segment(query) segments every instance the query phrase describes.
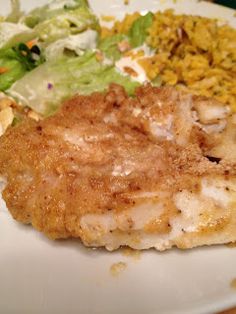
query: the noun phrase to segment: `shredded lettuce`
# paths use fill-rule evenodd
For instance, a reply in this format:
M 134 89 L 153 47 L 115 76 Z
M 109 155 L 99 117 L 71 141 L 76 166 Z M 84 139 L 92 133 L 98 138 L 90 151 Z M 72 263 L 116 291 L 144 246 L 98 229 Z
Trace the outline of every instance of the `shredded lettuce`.
M 46 5 L 34 9 L 24 16 L 22 20 L 26 25 L 32 28 L 33 28 L 40 23 L 45 22 L 43 21 L 49 20 L 62 15 L 69 12 L 69 13 L 79 8 L 83 8 L 88 9 L 88 6 L 87 1 L 81 0 L 55 0 L 50 3 Z
M 98 46 L 99 49 L 104 53 L 106 57 L 114 61 L 116 61 L 120 59 L 122 55 L 119 49 L 118 48 L 118 43 L 127 38 L 125 35 L 121 34 L 117 34 L 105 38 L 101 40 Z
M 10 87 L 15 81 L 19 79 L 28 71 L 32 70 L 44 61 L 43 53 L 49 59 L 61 58 L 65 51 L 76 55 L 80 55 L 87 49 L 92 49 L 96 48 L 97 32 L 93 31 L 99 29 L 99 25 L 96 17 L 92 13 L 88 5 L 87 0 L 56 0 L 52 1 L 47 5 L 38 8 L 23 16 L 20 7 L 19 0 L 12 0 L 12 11 L 4 21 L 0 23 L 0 63 L 2 68 L 7 70 L 0 74 L 0 90 L 4 90 Z M 42 52 L 36 61 L 33 57 L 35 51 L 31 53 L 30 46 L 36 42 L 37 46 Z M 88 33 L 92 36 L 87 37 Z M 93 38 L 93 42 L 89 41 Z
M 50 19 L 38 24 L 34 29 L 37 34 L 38 38 L 42 41 L 46 43 L 51 43 L 59 39 L 64 38 L 68 36 L 80 33 L 84 31 L 89 28 L 93 29 L 97 29 L 97 22 L 93 15 L 92 15 L 88 9 L 82 7 L 75 10 L 76 11 L 67 12 L 61 15 L 56 16 Z
M 22 22 L 27 26 L 33 29 L 40 41 L 49 44 L 57 40 L 68 37 L 68 36 L 77 34 L 89 29 L 99 30 L 99 24 L 97 19 L 88 6 L 87 1 L 83 0 L 55 0 L 49 4 L 33 10 L 22 19 Z
M 118 44 L 124 40 L 128 40 L 133 48 L 143 44 L 147 35 L 147 29 L 151 26 L 153 19 L 153 14 L 149 12 L 135 21 L 127 35 L 119 34 L 108 37 L 99 41 L 98 35 L 100 28 L 97 18 L 91 11 L 86 0 L 55 0 L 46 5 L 36 9 L 23 16 L 20 9 L 19 0 L 12 0 L 12 12 L 0 26 L 0 67 L 2 71 L 0 75 L 0 90 L 5 91 L 23 104 L 46 116 L 53 113 L 64 100 L 77 93 L 89 94 L 95 91 L 105 91 L 111 82 L 123 85 L 129 94 L 133 95 L 135 88 L 140 84 L 132 80 L 129 76 L 123 75 L 116 70 L 114 63 L 122 57 Z M 101 63 L 96 57 L 96 52 L 91 50 L 97 48 L 103 52 L 106 58 Z
M 141 16 L 136 20 L 134 22 L 130 29 L 129 33 L 128 34 L 130 41 L 131 46 L 135 48 L 136 47 L 140 46 L 144 43 L 147 36 L 147 32 L 148 28 L 152 25 L 153 20 L 153 16 L 154 16 L 152 12 L 148 12 L 146 15 L 142 16 Z
M 79 56 L 83 54 L 87 50 L 95 49 L 97 45 L 97 39 L 98 35 L 96 31 L 90 30 L 88 30 L 84 32 L 76 35 L 71 35 L 66 38 L 60 39 L 50 44 L 45 50 L 45 56 L 46 60 L 51 60 L 60 58 L 64 55 L 76 56 L 77 55 Z
M 64 56 L 62 59 L 54 61 L 49 61 L 30 72 L 26 74 L 23 78 L 19 80 L 7 91 L 9 95 L 18 99 L 22 104 L 30 107 L 37 112 L 46 116 L 53 113 L 58 107 L 62 101 L 77 93 L 86 94 L 96 91 L 104 91 L 112 82 L 120 84 L 124 86 L 129 94 L 133 94 L 135 89 L 139 85 L 137 82 L 133 82 L 129 77 L 119 74 L 113 66 L 105 65 L 97 61 L 95 52 L 86 52 L 83 56 L 70 58 Z
M 0 67 L 8 70 L 4 73 L 1 73 L 0 76 L 0 91 L 4 91 L 10 87 L 14 82 L 22 77 L 26 72 L 26 70 L 22 64 L 18 61 L 14 59 L 6 58 L 1 58 L 0 61 Z

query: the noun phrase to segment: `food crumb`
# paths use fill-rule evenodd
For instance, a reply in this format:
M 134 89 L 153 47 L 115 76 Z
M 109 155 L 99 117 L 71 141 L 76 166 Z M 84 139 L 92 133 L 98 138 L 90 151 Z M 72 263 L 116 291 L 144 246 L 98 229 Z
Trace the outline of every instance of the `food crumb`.
M 122 255 L 127 256 L 125 257 L 130 257 L 135 260 L 140 260 L 141 254 L 141 252 L 140 251 L 129 248 L 124 248 L 122 251 Z
M 236 278 L 234 278 L 231 282 L 230 286 L 232 287 L 230 288 L 236 289 Z
M 124 0 L 124 5 L 128 5 L 129 4 L 129 0 Z
M 110 272 L 113 277 L 118 277 L 120 274 L 121 273 L 127 268 L 127 264 L 124 262 L 117 262 L 119 263 L 112 264 L 110 268 Z
M 32 110 L 29 110 L 28 115 L 28 117 L 36 121 L 38 121 L 42 119 L 42 118 L 39 114 Z

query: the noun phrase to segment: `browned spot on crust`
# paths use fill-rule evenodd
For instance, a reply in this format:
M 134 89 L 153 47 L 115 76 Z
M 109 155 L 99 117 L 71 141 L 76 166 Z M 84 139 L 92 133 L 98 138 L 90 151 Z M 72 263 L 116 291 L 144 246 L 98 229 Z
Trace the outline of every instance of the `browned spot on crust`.
M 110 272 L 113 277 L 117 277 L 127 268 L 127 264 L 124 262 L 120 262 L 113 264 L 110 268 Z

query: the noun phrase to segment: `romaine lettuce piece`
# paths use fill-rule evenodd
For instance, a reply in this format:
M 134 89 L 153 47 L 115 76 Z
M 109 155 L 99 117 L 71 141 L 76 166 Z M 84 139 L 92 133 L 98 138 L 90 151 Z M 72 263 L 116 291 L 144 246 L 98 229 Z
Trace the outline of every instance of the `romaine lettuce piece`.
M 22 21 L 28 26 L 32 28 L 33 28 L 38 24 L 51 19 L 55 17 L 82 7 L 88 9 L 88 4 L 86 0 L 55 0 L 53 1 L 52 1 L 48 4 L 34 9 L 26 15 L 23 17 Z
M 99 49 L 104 53 L 106 57 L 114 61 L 116 61 L 120 59 L 121 57 L 121 53 L 118 48 L 118 45 L 121 41 L 126 39 L 127 38 L 125 35 L 121 34 L 117 34 L 105 38 L 101 40 L 98 46 Z
M 37 34 L 38 38 L 44 42 L 49 43 L 59 39 L 64 38 L 70 35 L 77 34 L 82 32 L 89 28 L 94 29 L 98 29 L 97 21 L 94 15 L 92 15 L 90 11 L 86 8 L 81 7 L 73 11 L 69 11 L 38 24 L 34 29 Z
M 17 98 L 22 104 L 30 107 L 37 112 L 46 116 L 52 113 L 56 110 L 63 100 L 77 93 L 86 94 L 96 91 L 102 91 L 106 89 L 110 83 L 114 82 L 123 85 L 130 95 L 133 93 L 135 88 L 139 85 L 137 82 L 133 82 L 128 76 L 123 76 L 117 72 L 114 66 L 105 65 L 97 61 L 95 52 L 87 52 L 81 57 L 68 58 L 64 57 L 59 60 L 46 62 L 42 65 L 27 74 L 13 85 L 7 92 L 13 97 Z
M 92 13 L 87 4 L 87 1 L 83 0 L 55 0 L 49 4 L 34 10 L 24 17 L 22 21 L 29 27 L 34 29 L 39 39 L 47 44 L 51 43 L 59 39 L 67 37 L 67 36 L 80 33 L 90 28 L 91 29 L 99 30 L 99 24 L 96 16 Z
M 36 39 L 38 44 L 43 50 L 53 43 L 62 39 L 66 39 L 66 43 L 60 42 L 56 43 L 54 48 L 60 48 L 64 43 L 66 48 L 70 49 L 71 46 L 77 53 L 79 49 L 74 40 L 72 44 L 71 42 L 77 35 L 89 29 L 99 31 L 99 24 L 95 15 L 93 15 L 88 6 L 87 0 L 54 0 L 49 4 L 36 9 L 21 18 L 19 23 L 13 23 L 9 21 L 16 21 L 21 13 L 18 0 L 12 0 L 12 4 L 13 8 L 12 12 L 5 21 L 0 23 L 0 48 L 9 48 L 15 46 L 20 43 L 27 43 Z M 88 48 L 92 48 L 92 46 L 87 44 Z M 51 46 L 50 51 L 50 56 L 52 51 Z
M 129 31 L 128 35 L 130 39 L 130 43 L 133 48 L 140 46 L 144 43 L 147 36 L 147 32 L 148 28 L 152 25 L 153 19 L 154 16 L 152 12 L 148 12 L 146 15 L 142 16 L 141 16 L 136 20 L 134 22 Z
M 97 32 L 96 32 L 92 30 L 88 30 L 84 32 L 77 35 L 71 35 L 66 38 L 60 39 L 54 42 L 48 46 L 45 50 L 45 54 L 46 60 L 53 60 L 60 58 L 64 55 L 70 55 L 74 56 L 77 55 L 79 56 L 83 54 L 87 50 L 91 50 L 96 48 L 97 42 L 97 36 L 98 36 Z
M 0 91 L 4 91 L 10 87 L 14 82 L 22 77 L 26 72 L 25 66 L 21 64 L 18 60 L 9 58 L 0 58 L 0 68 L 1 70 L 4 69 L 0 75 Z

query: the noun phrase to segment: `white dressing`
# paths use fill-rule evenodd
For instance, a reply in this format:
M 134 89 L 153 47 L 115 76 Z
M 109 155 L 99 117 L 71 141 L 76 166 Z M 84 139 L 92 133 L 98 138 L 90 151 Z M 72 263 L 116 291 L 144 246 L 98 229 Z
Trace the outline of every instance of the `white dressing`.
M 123 74 L 127 74 L 126 68 L 130 68 L 134 71 L 133 75 L 129 73 L 133 80 L 138 81 L 136 82 L 143 83 L 149 81 L 145 71 L 142 67 L 137 61 L 146 57 L 150 57 L 154 55 L 154 51 L 145 43 L 141 46 L 136 48 L 131 51 L 134 55 L 138 53 L 139 52 L 143 52 L 143 55 L 140 57 L 133 57 L 127 56 L 129 57 L 124 57 L 117 61 L 115 65 L 118 70 L 119 71 Z
M 80 34 L 75 35 L 71 35 L 65 38 L 57 40 L 58 41 L 54 42 L 47 47 L 45 51 L 46 59 L 48 60 L 52 60 L 58 57 L 63 55 L 65 49 L 67 49 L 75 52 L 79 56 L 83 54 L 85 50 L 89 49 L 94 49 L 96 48 L 97 36 L 97 32 L 92 30 L 88 30 Z

